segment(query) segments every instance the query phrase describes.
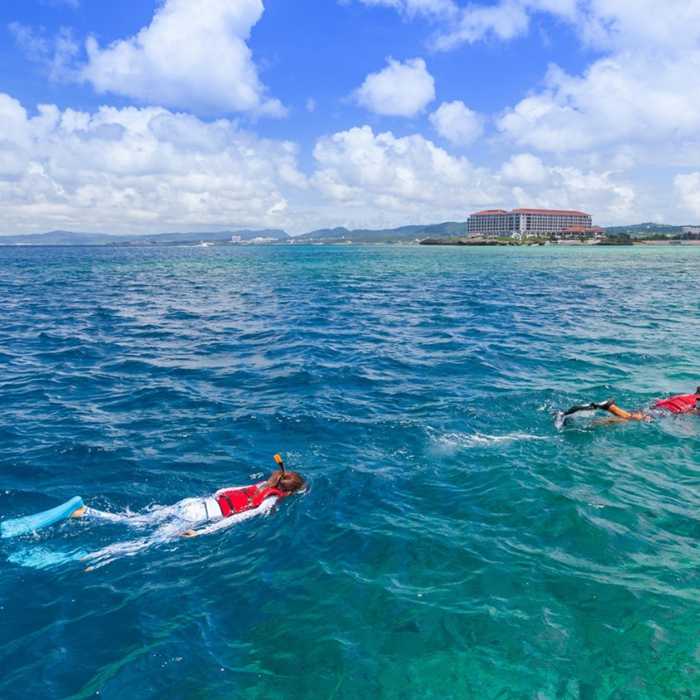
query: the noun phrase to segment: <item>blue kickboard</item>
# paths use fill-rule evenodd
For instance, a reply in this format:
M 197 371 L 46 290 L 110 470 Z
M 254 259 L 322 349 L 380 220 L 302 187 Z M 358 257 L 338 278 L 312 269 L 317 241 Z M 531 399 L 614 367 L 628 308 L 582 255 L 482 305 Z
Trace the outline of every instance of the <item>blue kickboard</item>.
M 12 537 L 28 533 L 53 524 L 59 521 L 67 518 L 76 510 L 84 505 L 81 497 L 74 497 L 68 501 L 52 509 L 36 514 L 19 518 L 7 520 L 0 523 L 0 536 L 4 538 Z

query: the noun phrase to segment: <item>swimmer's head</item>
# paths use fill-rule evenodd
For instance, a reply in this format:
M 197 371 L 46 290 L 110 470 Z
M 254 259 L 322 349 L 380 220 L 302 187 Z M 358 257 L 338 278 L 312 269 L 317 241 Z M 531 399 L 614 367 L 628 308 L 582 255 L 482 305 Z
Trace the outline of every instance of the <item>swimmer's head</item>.
M 302 489 L 306 485 L 301 475 L 294 471 L 288 471 L 281 469 L 274 472 L 266 482 L 260 486 L 259 491 L 270 488 L 281 490 L 286 495 L 294 493 Z
M 286 494 L 292 494 L 304 488 L 305 482 L 299 473 L 294 471 L 287 471 L 284 466 L 282 459 L 277 453 L 274 457 L 280 468 L 274 472 L 261 489 L 268 488 L 274 488 L 278 489 Z
M 300 474 L 294 471 L 285 471 L 279 480 L 277 488 L 286 493 L 293 493 L 302 489 L 306 485 Z
M 696 389 L 695 394 L 700 396 L 700 387 L 699 385 Z

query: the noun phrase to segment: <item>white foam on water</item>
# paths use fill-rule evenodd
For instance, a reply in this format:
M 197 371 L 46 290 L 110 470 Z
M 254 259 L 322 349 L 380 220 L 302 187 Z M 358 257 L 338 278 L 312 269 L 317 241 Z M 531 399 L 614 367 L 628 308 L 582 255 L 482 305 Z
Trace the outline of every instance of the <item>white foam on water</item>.
M 433 438 L 435 443 L 441 446 L 449 448 L 460 448 L 529 440 L 546 440 L 550 439 L 549 437 L 520 432 L 516 432 L 504 435 L 491 435 L 476 432 L 471 434 L 459 433 L 450 433 Z

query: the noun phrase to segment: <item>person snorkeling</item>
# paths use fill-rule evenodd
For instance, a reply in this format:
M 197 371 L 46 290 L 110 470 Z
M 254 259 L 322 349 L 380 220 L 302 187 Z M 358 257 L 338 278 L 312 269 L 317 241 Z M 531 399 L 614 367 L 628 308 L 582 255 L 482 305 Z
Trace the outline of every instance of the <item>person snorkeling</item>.
M 0 538 L 13 538 L 28 534 L 70 518 L 84 518 L 124 524 L 134 527 L 140 534 L 135 539 L 111 543 L 95 551 L 88 551 L 81 547 L 66 552 L 45 546 L 33 546 L 16 548 L 8 554 L 7 560 L 16 564 L 36 568 L 48 568 L 69 563 L 88 564 L 86 571 L 102 566 L 117 558 L 135 555 L 145 549 L 171 541 L 178 537 L 192 537 L 213 532 L 255 516 L 269 514 L 279 501 L 302 490 L 306 484 L 301 475 L 294 471 L 286 471 L 280 455 L 274 455 L 279 467 L 267 480 L 250 485 L 224 488 L 209 496 L 184 499 L 170 506 L 154 507 L 143 513 L 110 513 L 85 506 L 81 498 L 77 496 L 49 510 L 0 522 Z
M 306 483 L 299 473 L 286 470 L 281 457 L 277 453 L 274 457 L 280 468 L 265 481 L 246 486 L 226 487 L 207 497 L 188 498 L 169 506 L 158 508 L 144 514 L 123 513 L 118 514 L 101 511 L 84 505 L 70 514 L 71 519 L 87 517 L 114 522 L 121 522 L 134 526 L 145 526 L 156 525 L 157 529 L 153 536 L 157 539 L 178 535 L 185 537 L 194 537 L 221 529 L 253 515 L 271 512 L 277 502 L 303 489 Z
M 700 413 L 700 385 L 693 394 L 678 395 L 657 401 L 650 407 L 643 410 L 627 411 L 615 405 L 615 399 L 611 398 L 606 401 L 598 403 L 593 402 L 581 405 L 573 406 L 563 413 L 565 417 L 577 412 L 585 410 L 604 410 L 615 416 L 615 420 L 623 421 L 634 420 L 644 420 L 648 421 L 664 413 L 669 412 L 676 414 L 693 413 Z

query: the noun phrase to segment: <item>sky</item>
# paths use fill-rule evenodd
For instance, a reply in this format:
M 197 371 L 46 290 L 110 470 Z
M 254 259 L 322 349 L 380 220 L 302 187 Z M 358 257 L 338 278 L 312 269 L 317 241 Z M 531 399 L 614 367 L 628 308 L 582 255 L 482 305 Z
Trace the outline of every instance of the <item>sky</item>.
M 609 226 L 651 221 L 676 225 L 700 223 L 700 0 L 304 0 L 20 0 L 4 0 L 0 11 L 0 235 L 64 230 L 121 234 L 279 228 L 294 234 L 335 226 L 376 229 L 464 220 L 482 209 L 543 208 L 580 210 L 592 214 L 594 225 Z

